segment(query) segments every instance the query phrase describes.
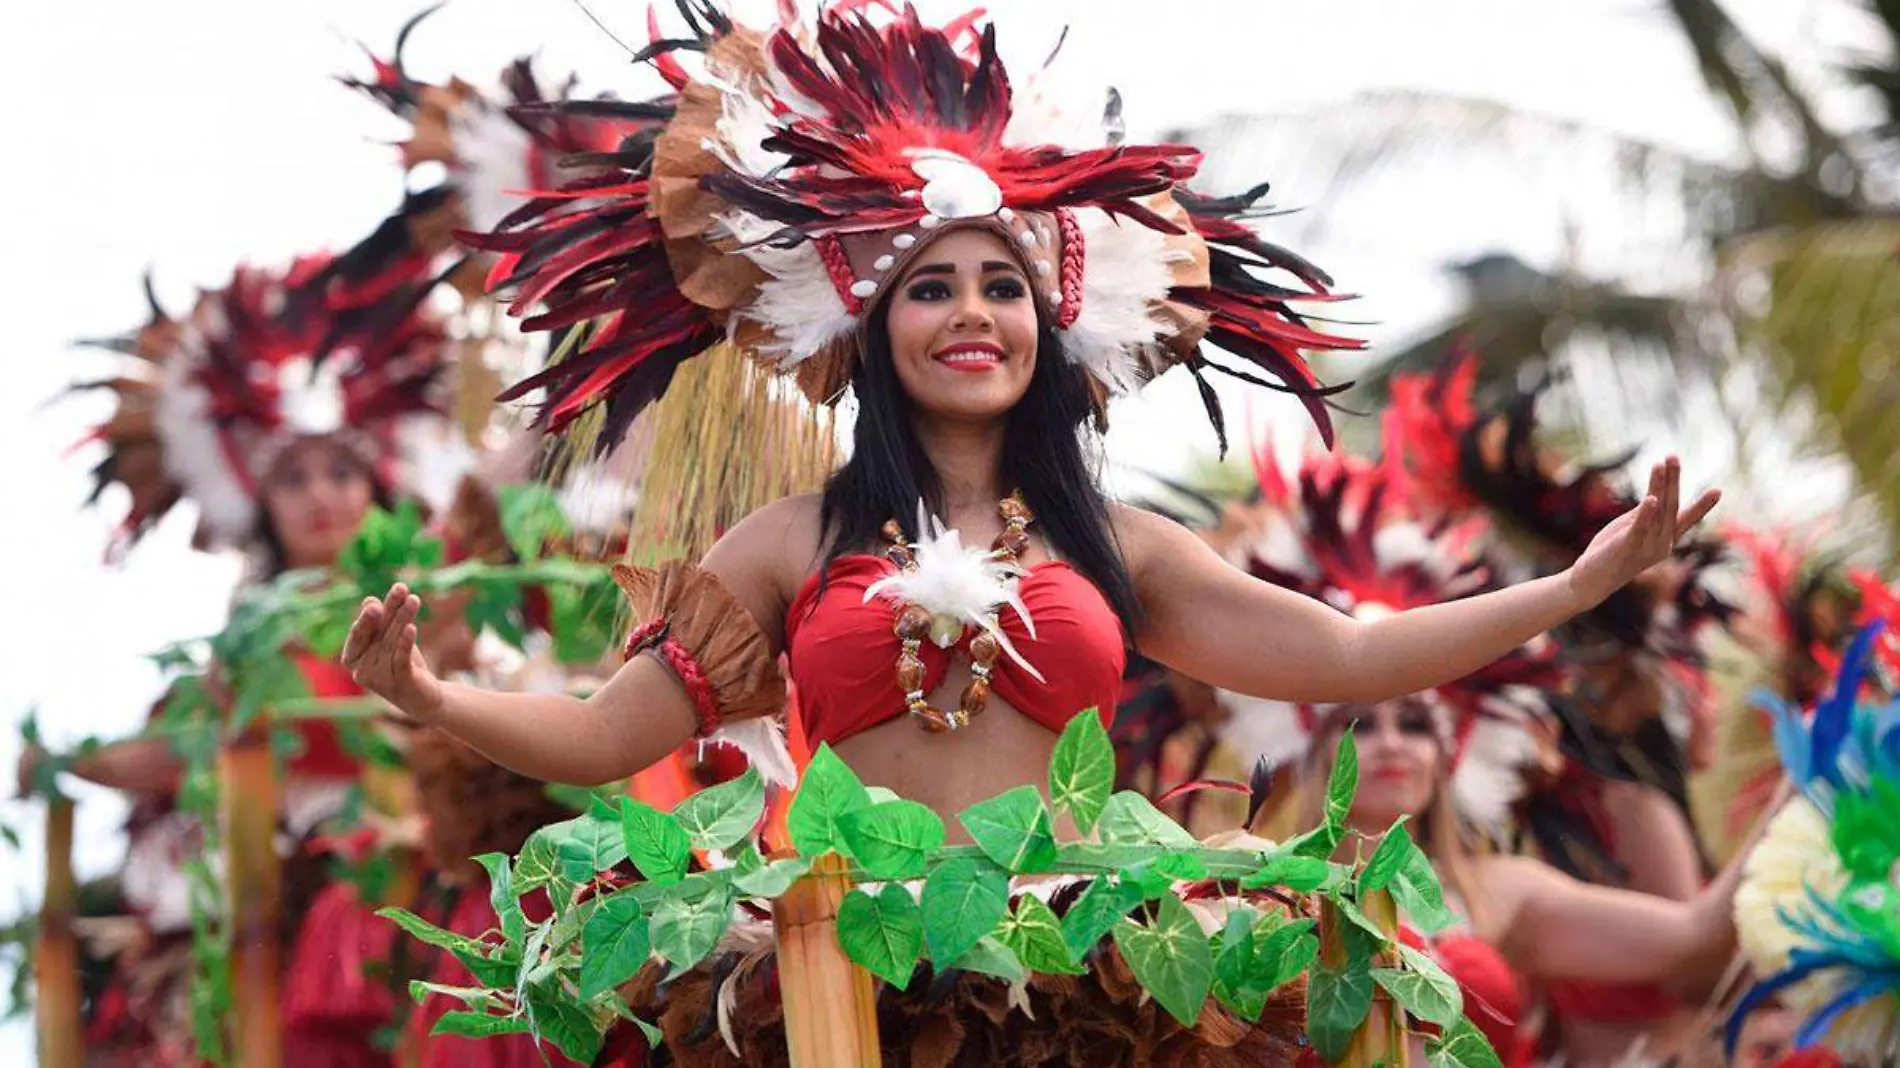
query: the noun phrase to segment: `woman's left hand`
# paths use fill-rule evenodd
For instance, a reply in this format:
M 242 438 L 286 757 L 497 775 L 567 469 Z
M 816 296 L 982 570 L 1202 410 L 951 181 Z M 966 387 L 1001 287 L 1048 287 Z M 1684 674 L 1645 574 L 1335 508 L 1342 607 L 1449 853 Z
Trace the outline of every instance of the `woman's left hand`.
M 1720 490 L 1705 491 L 1688 509 L 1679 509 L 1680 463 L 1674 456 L 1652 468 L 1645 500 L 1607 525 L 1565 573 L 1571 589 L 1578 599 L 1579 611 L 1594 607 L 1649 568 L 1667 559 L 1679 540 L 1706 516 L 1720 498 Z

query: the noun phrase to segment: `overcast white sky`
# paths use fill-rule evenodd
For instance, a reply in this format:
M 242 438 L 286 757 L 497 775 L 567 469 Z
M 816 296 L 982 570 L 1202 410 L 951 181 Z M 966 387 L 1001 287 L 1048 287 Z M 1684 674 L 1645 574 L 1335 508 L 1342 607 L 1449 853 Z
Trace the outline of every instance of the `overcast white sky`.
M 92 451 L 63 452 L 103 410 L 97 399 L 44 406 L 67 382 L 109 369 L 106 356 L 70 349 L 70 338 L 118 332 L 140 320 L 139 272 L 155 266 L 162 295 L 181 307 L 195 284 L 217 284 L 241 258 L 269 261 L 358 238 L 396 202 L 402 185 L 386 143 L 400 132 L 394 120 L 333 82 L 334 74 L 366 69 L 351 40 L 385 51 L 412 7 L 397 0 L 59 0 L 12 13 L 4 78 L 8 166 L 0 170 L 8 221 L 0 284 L 6 298 L 8 383 L 0 400 L 0 763 L 9 782 L 18 744 L 12 723 L 36 706 L 54 743 L 133 729 L 157 687 L 141 655 L 168 640 L 216 629 L 238 565 L 188 551 L 189 517 L 177 514 L 118 570 L 102 566 L 102 548 L 124 502 L 81 513 Z M 1737 143 L 1663 16 L 1646 0 L 1224 0 L 994 0 L 1004 53 L 1040 58 L 1065 22 L 1073 26 L 1059 69 L 1122 89 L 1134 137 L 1237 113 L 1313 111 L 1374 89 L 1423 89 L 1486 98 L 1619 131 L 1712 159 L 1732 156 Z M 1466 166 L 1438 162 L 1358 203 L 1323 202 L 1323 188 L 1275 187 L 1279 204 L 1314 204 L 1326 222 L 1323 245 L 1307 249 L 1364 299 L 1353 311 L 1376 341 L 1417 330 L 1456 301 L 1441 265 L 1500 247 L 1547 266 L 1564 255 L 1564 227 L 1601 187 L 1549 157 L 1507 167 L 1496 161 Z M 569 0 L 455 0 L 415 34 L 409 67 L 431 81 L 452 72 L 483 85 L 517 53 L 538 52 L 545 79 L 577 69 L 585 87 L 646 96 L 658 85 Z M 1183 381 L 1118 412 L 1110 446 L 1116 457 L 1164 468 L 1211 444 Z M 1729 6 L 1759 38 L 1799 56 L 1837 53 L 1858 28 L 1839 0 L 1734 0 Z M 38 894 L 38 810 L 6 802 L 0 816 L 28 830 L 27 855 L 0 859 L 0 915 Z M 82 796 L 82 873 L 109 871 L 119 854 L 117 801 L 96 791 Z M 638 6 L 618 0 L 593 5 L 624 40 L 644 39 Z M 25 1027 L 0 1028 L 0 1063 L 31 1063 Z M 942 17 L 963 5 L 926 0 L 925 17 Z M 749 0 L 737 10 L 763 19 L 770 0 Z M 1283 423 L 1296 412 L 1263 408 Z

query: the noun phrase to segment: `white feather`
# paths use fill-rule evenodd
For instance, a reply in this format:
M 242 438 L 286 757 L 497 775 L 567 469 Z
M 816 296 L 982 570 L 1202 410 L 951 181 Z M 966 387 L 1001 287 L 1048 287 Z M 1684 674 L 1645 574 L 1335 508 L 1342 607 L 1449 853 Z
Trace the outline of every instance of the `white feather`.
M 757 347 L 761 355 L 776 362 L 781 369 L 791 369 L 821 351 L 838 339 L 855 333 L 859 320 L 847 310 L 814 246 L 807 242 L 787 249 L 754 244 L 743 254 L 769 275 L 759 286 L 756 297 L 743 311 L 744 316 L 770 328 L 775 338 Z M 723 221 L 732 235 L 746 242 L 748 226 L 737 217 L 744 213 L 730 213 Z
M 398 455 L 398 481 L 407 493 L 419 499 L 436 515 L 447 514 L 463 482 L 475 469 L 478 458 L 459 428 L 435 415 L 406 417 L 398 425 L 395 432 Z
M 1524 793 L 1523 769 L 1537 758 L 1536 741 L 1520 725 L 1489 717 L 1477 720 L 1466 740 L 1452 779 L 1453 800 L 1458 812 L 1475 826 L 1488 832 L 1499 830 L 1507 823 L 1511 807 Z
M 637 483 L 611 470 L 607 464 L 591 463 L 575 468 L 557 491 L 557 499 L 563 515 L 574 529 L 597 535 L 608 535 L 618 529 L 631 515 L 639 499 L 639 487 Z
M 922 540 L 913 546 L 916 570 L 901 570 L 868 586 L 864 595 L 865 602 L 881 596 L 898 603 L 919 605 L 935 616 L 948 616 L 984 630 L 997 639 L 1004 653 L 1040 683 L 1047 680 L 1020 654 L 998 624 L 996 612 L 1006 605 L 1015 611 L 1033 640 L 1035 625 L 1020 597 L 1016 586 L 1023 569 L 988 552 L 963 548 L 958 530 L 948 528 L 920 504 L 918 526 Z
M 253 533 L 257 505 L 240 474 L 227 463 L 219 433 L 209 418 L 209 393 L 190 379 L 193 362 L 187 349 L 170 363 L 158 393 L 154 417 L 168 472 L 198 507 L 205 530 L 219 543 L 232 546 L 246 543 Z
M 1153 348 L 1166 326 L 1155 314 L 1172 285 L 1164 235 L 1140 223 L 1116 220 L 1098 209 L 1084 209 L 1076 212 L 1084 244 L 1083 298 L 1080 314 L 1062 335 L 1063 353 L 1116 393 L 1132 392 L 1140 386 L 1144 369 L 1142 356 Z
M 1243 766 L 1250 766 L 1263 756 L 1278 768 L 1293 766 L 1304 760 L 1313 740 L 1305 719 L 1295 704 L 1249 696 L 1226 690 L 1217 689 L 1214 697 L 1228 715 L 1219 728 L 1221 738 L 1241 759 Z
M 456 186 L 463 191 L 472 228 L 478 231 L 491 231 L 506 215 L 520 205 L 522 192 L 535 184 L 529 168 L 531 144 L 528 134 L 497 108 L 477 102 L 462 110 L 457 120 L 454 134 Z
M 767 784 L 793 790 L 797 784 L 797 771 L 785 740 L 785 726 L 781 717 L 773 715 L 754 718 L 723 725 L 701 742 L 701 748 L 709 744 L 724 744 L 732 746 L 742 751 Z

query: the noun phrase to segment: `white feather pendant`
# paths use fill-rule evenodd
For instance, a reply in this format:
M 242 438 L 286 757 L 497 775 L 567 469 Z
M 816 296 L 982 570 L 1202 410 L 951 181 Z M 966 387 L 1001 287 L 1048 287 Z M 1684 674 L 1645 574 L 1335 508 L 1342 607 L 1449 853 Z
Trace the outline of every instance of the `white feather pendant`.
M 701 742 L 701 748 L 709 744 L 727 744 L 740 750 L 767 784 L 789 789 L 796 788 L 798 775 L 786 741 L 784 722 L 779 715 L 757 717 L 723 725 Z
M 1032 639 L 1036 636 L 1034 622 L 1019 595 L 1018 580 L 1024 571 L 1014 563 L 985 551 L 963 548 L 959 531 L 947 527 L 919 503 L 918 527 L 922 540 L 912 547 L 916 563 L 915 570 L 901 570 L 868 586 L 864 596 L 866 602 L 880 596 L 897 603 L 920 605 L 934 617 L 947 617 L 984 630 L 997 640 L 1006 655 L 1040 683 L 1047 680 L 1018 652 L 998 622 L 998 611 L 1006 605 L 1015 611 Z
M 1098 209 L 1082 209 L 1075 214 L 1084 239 L 1083 307 L 1074 322 L 1062 335 L 1063 353 L 1116 393 L 1130 393 L 1141 385 L 1143 372 L 1142 354 L 1154 346 L 1166 326 L 1154 314 L 1172 286 L 1165 235 L 1133 221 L 1119 222 Z

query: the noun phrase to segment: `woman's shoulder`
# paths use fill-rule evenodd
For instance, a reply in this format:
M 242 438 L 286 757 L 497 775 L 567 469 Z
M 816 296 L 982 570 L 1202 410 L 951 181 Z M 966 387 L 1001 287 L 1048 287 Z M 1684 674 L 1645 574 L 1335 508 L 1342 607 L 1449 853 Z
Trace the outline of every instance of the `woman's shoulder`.
M 713 553 L 724 559 L 744 558 L 781 574 L 788 581 L 802 581 L 822 557 L 821 494 L 807 493 L 782 498 L 755 510 L 731 528 L 714 548 Z
M 1178 551 L 1182 546 L 1183 539 L 1190 544 L 1199 544 L 1195 535 L 1179 523 L 1155 512 L 1120 501 L 1109 500 L 1108 513 L 1112 531 L 1131 576 L 1139 577 L 1147 561 Z

